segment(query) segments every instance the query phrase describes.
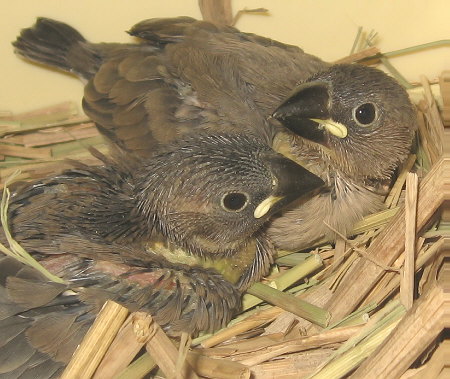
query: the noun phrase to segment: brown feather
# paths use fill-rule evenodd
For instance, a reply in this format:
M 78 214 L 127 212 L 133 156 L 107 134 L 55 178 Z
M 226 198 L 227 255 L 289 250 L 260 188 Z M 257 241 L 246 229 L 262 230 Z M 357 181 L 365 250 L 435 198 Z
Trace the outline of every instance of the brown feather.
M 24 365 L 33 355 L 35 353 L 35 349 L 29 344 L 23 333 L 21 333 L 0 348 L 0 374 L 8 373 L 8 372 L 13 370 L 20 366 Z
M 62 361 L 58 359 L 58 350 L 60 345 L 63 345 L 66 340 L 71 328 L 77 317 L 77 315 L 65 314 L 49 314 L 36 320 L 31 327 L 27 329 L 26 334 L 27 338 L 31 345 L 40 351 L 47 354 L 57 361 Z M 63 362 L 68 363 L 67 361 Z
M 125 79 L 121 79 L 116 82 L 109 93 L 109 97 L 113 100 L 113 102 L 120 106 L 129 104 L 134 103 L 145 95 L 148 89 L 149 83 L 146 81 L 141 81 L 131 82 Z
M 50 302 L 66 288 L 66 285 L 52 282 L 42 282 L 42 276 L 40 281 L 34 280 L 26 280 L 16 277 L 9 277 L 6 286 L 8 292 L 9 298 L 17 304 L 25 308 L 32 308 L 44 305 Z
M 160 68 L 163 64 L 159 58 L 151 55 L 149 56 L 143 52 L 143 53 L 139 55 L 135 55 L 128 57 L 122 61 L 119 65 L 119 72 L 122 77 L 126 80 L 132 83 L 137 83 L 142 81 L 146 81 L 144 82 L 160 79 L 162 79 Z
M 96 90 L 101 93 L 107 94 L 111 89 L 114 85 L 120 78 L 118 71 L 118 66 L 119 62 L 116 60 L 111 60 L 100 67 L 98 71 L 93 80 L 93 83 Z

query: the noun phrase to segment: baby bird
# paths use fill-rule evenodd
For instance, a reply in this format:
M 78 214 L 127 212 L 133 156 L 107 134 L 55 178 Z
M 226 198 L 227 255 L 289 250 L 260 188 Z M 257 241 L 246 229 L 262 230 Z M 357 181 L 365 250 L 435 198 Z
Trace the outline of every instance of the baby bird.
M 134 26 L 129 33 L 141 39 L 141 43 L 129 44 L 105 43 L 89 43 L 78 31 L 66 24 L 48 18 L 38 18 L 34 26 L 24 30 L 13 44 L 17 54 L 35 62 L 48 65 L 73 74 L 86 81 L 83 103 L 84 112 L 98 125 L 101 132 L 115 144 L 144 156 L 151 155 L 155 145 L 167 143 L 182 136 L 209 130 L 251 133 L 259 137 L 264 136 L 270 145 L 275 131 L 266 119 L 288 95 L 297 83 L 329 65 L 295 47 L 286 45 L 261 37 L 240 32 L 232 27 L 218 26 L 188 17 L 173 18 L 145 20 Z
M 270 216 L 294 199 L 321 186 L 323 181 L 300 166 L 273 151 L 259 140 L 243 135 L 200 135 L 178 141 L 160 150 L 154 157 L 145 159 L 119 155 L 112 159 L 101 156 L 105 166 L 91 167 L 75 162 L 75 168 L 39 182 L 28 184 L 14 192 L 9 209 L 10 228 L 13 236 L 26 250 L 43 258 L 47 255 L 66 253 L 100 261 L 105 253 L 105 260 L 130 265 L 135 271 L 139 266 L 145 271 L 153 266 L 179 273 L 188 283 L 193 267 L 219 273 L 221 278 L 241 292 L 266 272 L 274 251 L 263 227 Z M 190 314 L 186 328 L 195 331 L 222 326 L 224 321 L 220 316 L 204 324 Z M 223 298 L 210 295 L 221 306 Z M 163 324 L 170 324 L 172 320 L 166 318 L 160 320 Z M 205 290 L 192 285 L 192 292 Z
M 310 201 L 292 205 L 279 217 L 273 220 L 268 232 L 276 245 L 292 250 L 301 249 L 306 243 L 324 239 L 333 240 L 335 230 L 348 235 L 353 225 L 365 215 L 382 209 L 382 198 L 373 187 L 389 178 L 408 155 L 416 127 L 416 114 L 406 92 L 396 81 L 377 69 L 356 65 L 335 65 L 330 68 L 313 76 L 295 89 L 292 95 L 278 107 L 272 115 L 295 134 L 278 136 L 279 150 L 324 179 L 331 190 L 314 196 Z M 300 233 L 301 239 L 293 233 Z
M 416 125 L 415 112 L 404 89 L 386 74 L 368 67 L 355 65 L 331 65 L 292 46 L 251 34 L 243 33 L 232 27 L 220 26 L 186 17 L 145 20 L 132 27 L 129 33 L 141 39 L 139 44 L 90 43 L 69 25 L 40 17 L 32 28 L 24 29 L 14 44 L 17 53 L 31 60 L 71 72 L 87 81 L 83 102 L 84 110 L 97 124 L 101 132 L 113 143 L 144 156 L 151 155 L 154 147 L 203 130 L 219 130 L 233 133 L 242 132 L 256 136 L 280 152 L 294 159 L 322 178 L 331 189 L 291 207 L 280 218 L 275 218 L 268 232 L 278 248 L 297 250 L 323 239 L 334 240 L 333 228 L 343 233 L 349 232 L 356 221 L 382 207 L 381 197 L 372 189 L 381 181 L 385 181 L 408 155 Z
M 258 139 L 243 135 L 207 135 L 188 137 L 159 149 L 152 158 L 139 158 L 119 152 L 111 159 L 94 152 L 105 164 L 91 168 L 75 161 L 73 169 L 37 182 L 18 185 L 12 194 L 8 211 L 9 227 L 13 238 L 53 273 L 63 278 L 66 284 L 50 283 L 40 273 L 8 257 L 0 260 L 0 373 L 14 374 L 38 368 L 43 370 L 58 369 L 65 365 L 105 299 L 113 299 L 132 310 L 148 311 L 169 334 L 176 335 L 183 331 L 194 333 L 214 330 L 224 326 L 239 309 L 242 292 L 265 274 L 272 260 L 274 249 L 263 228 L 270 216 L 294 199 L 320 187 L 323 181 L 300 166 L 272 150 Z M 7 243 L 0 229 L 0 242 Z

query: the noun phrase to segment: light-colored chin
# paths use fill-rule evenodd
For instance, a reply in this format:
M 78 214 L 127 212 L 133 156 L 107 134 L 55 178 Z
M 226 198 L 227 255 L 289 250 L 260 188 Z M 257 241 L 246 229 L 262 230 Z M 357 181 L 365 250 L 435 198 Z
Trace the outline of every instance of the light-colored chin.
M 371 213 L 378 211 L 383 208 L 382 197 L 360 186 L 346 183 L 344 179 L 338 177 L 334 183 L 336 194 L 334 199 L 331 194 L 324 194 L 318 195 L 307 201 L 293 206 L 280 217 L 271 221 L 267 232 L 269 237 L 278 248 L 291 251 L 295 251 L 314 246 L 315 243 L 334 242 L 335 230 L 345 235 L 352 230 L 354 223 Z

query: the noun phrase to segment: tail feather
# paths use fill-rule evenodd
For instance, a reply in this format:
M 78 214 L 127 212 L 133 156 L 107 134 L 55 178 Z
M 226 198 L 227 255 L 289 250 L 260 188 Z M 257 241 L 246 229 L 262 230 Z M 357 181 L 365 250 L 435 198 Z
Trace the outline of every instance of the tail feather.
M 96 72 L 101 62 L 101 57 L 99 53 L 92 44 L 86 41 L 84 37 L 76 30 L 67 24 L 43 17 L 37 19 L 36 23 L 31 28 L 23 29 L 16 40 L 12 43 L 15 48 L 16 54 L 38 63 L 48 65 L 77 75 L 88 80 Z

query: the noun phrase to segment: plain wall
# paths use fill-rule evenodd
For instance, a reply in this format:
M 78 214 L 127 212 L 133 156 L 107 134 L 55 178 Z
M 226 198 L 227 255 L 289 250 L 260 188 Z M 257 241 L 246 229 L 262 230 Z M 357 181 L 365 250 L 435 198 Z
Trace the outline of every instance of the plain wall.
M 234 13 L 239 9 L 264 7 L 270 10 L 269 16 L 244 15 L 236 26 L 241 30 L 260 34 L 284 42 L 301 46 L 304 50 L 330 62 L 349 54 L 359 26 L 368 31 L 375 29 L 378 33 L 377 46 L 385 52 L 442 39 L 450 38 L 450 1 L 444 0 L 233 0 Z M 21 29 L 32 25 L 37 16 L 51 17 L 68 23 L 77 28 L 90 41 L 122 42 L 131 41 L 130 37 L 124 32 L 137 22 L 147 18 L 185 15 L 201 18 L 197 0 L 38 0 L 0 0 L 0 51 L 1 55 L 0 96 L 0 110 L 20 112 L 58 103 L 67 100 L 73 100 L 79 104 L 82 96 L 82 83 L 72 77 L 25 62 L 14 55 L 10 42 L 14 40 Z M 408 80 L 417 81 L 422 73 L 434 80 L 445 69 L 450 69 L 450 46 L 396 58 L 391 61 Z

